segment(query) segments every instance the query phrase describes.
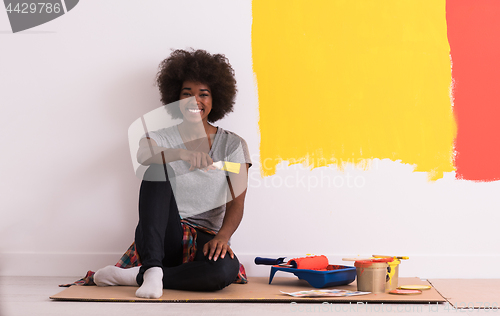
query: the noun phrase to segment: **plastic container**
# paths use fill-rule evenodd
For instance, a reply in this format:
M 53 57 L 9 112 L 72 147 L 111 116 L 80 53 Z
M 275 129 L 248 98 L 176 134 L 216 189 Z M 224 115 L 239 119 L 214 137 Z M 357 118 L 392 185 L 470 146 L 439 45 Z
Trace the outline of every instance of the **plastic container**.
M 393 261 L 393 258 L 383 258 L 379 259 L 375 259 L 367 260 L 355 261 L 356 272 L 357 276 L 357 290 L 359 291 L 377 293 L 384 293 L 386 289 L 386 284 L 388 277 L 387 273 L 388 267 L 388 262 Z
M 346 285 L 354 281 L 356 277 L 356 269 L 355 267 L 339 265 L 328 265 L 327 269 L 330 270 L 324 271 L 290 268 L 277 266 L 272 266 L 270 274 L 269 283 L 270 285 L 276 272 L 280 271 L 292 273 L 300 279 L 307 281 L 312 286 L 316 288 L 321 288 L 342 285 Z

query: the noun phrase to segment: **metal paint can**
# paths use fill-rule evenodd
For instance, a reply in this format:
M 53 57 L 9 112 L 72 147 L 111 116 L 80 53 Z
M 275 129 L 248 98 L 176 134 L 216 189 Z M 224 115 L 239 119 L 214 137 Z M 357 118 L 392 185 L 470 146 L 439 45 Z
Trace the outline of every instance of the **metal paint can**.
M 388 276 L 387 274 L 388 268 L 388 262 L 394 260 L 391 258 L 383 258 L 381 259 L 375 259 L 367 260 L 355 261 L 354 266 L 356 267 L 357 279 L 357 290 L 359 291 L 377 293 L 384 293 L 386 289 L 386 284 Z

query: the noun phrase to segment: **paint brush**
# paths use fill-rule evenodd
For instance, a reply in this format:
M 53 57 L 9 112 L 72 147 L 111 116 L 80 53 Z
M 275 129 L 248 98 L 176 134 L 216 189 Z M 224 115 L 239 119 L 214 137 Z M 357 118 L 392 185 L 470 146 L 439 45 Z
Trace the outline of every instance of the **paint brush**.
M 233 173 L 239 174 L 240 168 L 240 163 L 229 162 L 225 161 L 217 161 L 219 162 L 214 162 L 213 165 L 214 166 L 217 168 L 215 169 L 227 171 Z
M 394 258 L 400 260 L 407 260 L 410 258 L 407 256 L 394 256 L 378 255 L 372 255 L 372 257 L 377 258 Z
M 374 257 L 370 257 L 362 258 L 364 257 L 360 257 L 356 258 L 342 258 L 343 261 L 358 261 L 369 260 L 374 259 Z

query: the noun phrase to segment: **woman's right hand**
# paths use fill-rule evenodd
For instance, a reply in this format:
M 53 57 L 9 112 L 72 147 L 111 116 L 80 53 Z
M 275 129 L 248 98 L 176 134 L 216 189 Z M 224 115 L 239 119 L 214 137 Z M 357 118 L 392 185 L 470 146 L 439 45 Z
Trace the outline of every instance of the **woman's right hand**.
M 192 151 L 186 150 L 182 150 L 180 154 L 180 159 L 184 161 L 189 163 L 191 165 L 189 170 L 191 171 L 197 168 L 198 169 L 203 169 L 207 170 L 214 169 L 216 168 L 211 165 L 213 164 L 213 160 L 211 158 L 207 153 L 203 152 Z

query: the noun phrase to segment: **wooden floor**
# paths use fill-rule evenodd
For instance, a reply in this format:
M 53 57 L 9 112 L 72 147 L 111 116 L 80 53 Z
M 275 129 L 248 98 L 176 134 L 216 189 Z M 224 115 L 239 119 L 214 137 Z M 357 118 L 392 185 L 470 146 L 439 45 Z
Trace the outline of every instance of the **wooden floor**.
M 500 279 L 432 279 L 428 280 L 449 303 L 456 308 L 462 309 L 467 308 L 474 308 L 478 309 L 491 310 L 491 312 L 496 312 L 500 314 Z
M 61 291 L 57 284 L 73 282 L 77 277 L 0 277 L 0 316 L 57 316 L 62 315 L 81 316 L 146 315 L 180 315 L 184 314 L 205 315 L 259 315 L 324 315 L 340 313 L 344 315 L 377 315 L 386 314 L 397 315 L 403 313 L 408 316 L 419 315 L 452 315 L 456 313 L 462 315 L 500 315 L 500 310 L 470 309 L 457 311 L 448 302 L 436 305 L 420 304 L 323 304 L 308 303 L 302 304 L 278 303 L 172 303 L 155 304 L 147 303 L 97 302 L 70 302 L 49 300 L 49 297 Z

